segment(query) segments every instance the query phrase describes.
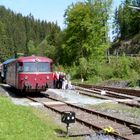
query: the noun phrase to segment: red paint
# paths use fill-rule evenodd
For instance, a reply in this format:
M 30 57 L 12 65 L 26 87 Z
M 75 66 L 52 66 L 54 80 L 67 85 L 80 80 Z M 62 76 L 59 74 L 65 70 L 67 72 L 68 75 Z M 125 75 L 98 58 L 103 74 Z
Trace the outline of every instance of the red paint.
M 51 59 L 44 57 L 32 56 L 28 56 L 30 57 L 23 57 L 19 58 L 7 65 L 7 72 L 6 83 L 16 88 L 21 90 L 22 91 L 37 92 L 41 91 L 45 91 L 47 87 L 45 86 L 52 87 L 53 87 L 53 80 L 52 63 L 53 61 Z M 19 71 L 19 67 L 25 66 L 24 65 L 25 62 L 38 62 L 36 63 L 43 62 L 48 62 L 50 64 L 50 68 L 51 68 L 49 72 L 41 72 L 37 71 L 33 72 L 29 72 Z

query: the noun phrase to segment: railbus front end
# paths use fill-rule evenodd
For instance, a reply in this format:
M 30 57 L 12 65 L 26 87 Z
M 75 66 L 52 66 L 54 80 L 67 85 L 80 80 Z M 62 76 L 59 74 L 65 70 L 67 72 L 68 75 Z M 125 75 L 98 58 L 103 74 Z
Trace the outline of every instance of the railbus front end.
M 8 80 L 7 78 L 7 82 L 10 86 L 11 85 L 24 92 L 39 92 L 44 91 L 49 87 L 53 87 L 53 81 L 52 64 L 52 60 L 48 58 L 44 57 L 30 56 L 32 57 L 26 57 L 18 58 L 14 64 L 8 67 L 9 73 L 9 79 Z M 16 75 L 10 76 L 10 71 L 13 71 L 15 74 Z M 10 78 L 10 77 L 12 76 L 12 78 Z M 15 68 L 15 72 L 14 70 Z M 8 76 L 6 77 L 8 78 Z M 16 80 L 13 80 L 14 79 Z

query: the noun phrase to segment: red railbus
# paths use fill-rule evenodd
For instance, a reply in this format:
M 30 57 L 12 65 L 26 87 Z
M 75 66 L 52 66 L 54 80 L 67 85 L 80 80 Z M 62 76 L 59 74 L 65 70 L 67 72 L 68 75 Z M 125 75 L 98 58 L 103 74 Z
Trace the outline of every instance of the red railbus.
M 53 87 L 53 77 L 52 66 L 53 62 L 52 59 L 46 57 L 34 56 L 29 56 L 27 57 L 20 57 L 16 59 L 10 63 L 7 64 L 6 81 L 6 83 L 18 89 L 23 92 L 39 92 L 44 91 L 48 88 L 51 87 L 49 88 Z

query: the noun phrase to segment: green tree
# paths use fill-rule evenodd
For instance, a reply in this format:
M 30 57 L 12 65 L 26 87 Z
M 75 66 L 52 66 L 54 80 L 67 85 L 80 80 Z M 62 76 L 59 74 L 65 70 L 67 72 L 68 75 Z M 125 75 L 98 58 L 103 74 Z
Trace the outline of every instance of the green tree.
M 60 28 L 57 24 L 57 23 L 50 22 L 37 20 L 30 14 L 27 16 L 26 17 L 22 16 L 23 15 L 19 13 L 15 13 L 9 9 L 7 10 L 4 6 L 0 6 L 0 54 L 1 52 L 0 57 L 2 60 L 3 61 L 12 56 L 16 53 L 24 53 L 25 55 L 38 54 L 41 52 L 43 52 L 39 54 L 45 56 L 44 50 L 42 50 L 42 47 L 38 47 L 41 42 L 48 36 L 50 35 L 50 42 L 47 43 L 53 43 L 52 45 L 56 47 L 57 45 L 57 32 L 59 35 L 60 29 Z M 3 53 L 4 55 L 1 54 Z
M 37 55 L 37 51 L 38 53 L 36 46 L 35 48 L 34 41 L 33 40 L 29 40 L 28 44 L 27 42 L 28 51 L 29 55 Z
M 138 33 L 139 33 L 140 27 L 140 14 L 139 10 L 136 10 L 129 7 L 131 5 L 137 6 L 140 7 L 140 1 L 138 0 L 125 0 L 125 1 L 121 3 L 118 9 L 117 8 L 115 12 L 114 23 L 114 31 L 117 35 L 116 34 L 116 39 L 120 39 L 119 38 L 123 40 L 124 39 L 126 39 Z
M 82 79 L 86 80 L 87 79 L 87 75 L 88 63 L 86 59 L 84 58 L 79 58 L 79 71 L 81 76 L 81 80 Z
M 108 26 L 107 22 L 109 17 L 109 11 L 111 3 L 111 0 L 97 0 L 91 1 L 93 0 L 89 0 L 85 2 L 79 2 L 68 7 L 66 11 L 64 16 L 67 27 L 64 32 L 65 32 L 64 42 L 62 46 L 64 54 L 63 58 L 67 64 L 71 64 L 74 62 L 79 62 L 79 58 L 83 57 L 87 59 L 91 57 L 94 59 L 102 59 L 102 58 L 105 54 L 106 49 L 108 48 L 107 41 Z M 67 60 L 64 59 L 67 58 Z

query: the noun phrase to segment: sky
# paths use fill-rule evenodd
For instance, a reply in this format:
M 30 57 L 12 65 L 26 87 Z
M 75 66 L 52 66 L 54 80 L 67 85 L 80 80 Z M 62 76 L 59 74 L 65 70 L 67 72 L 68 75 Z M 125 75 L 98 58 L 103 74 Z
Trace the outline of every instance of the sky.
M 46 20 L 48 22 L 56 22 L 56 20 L 58 24 L 61 28 L 62 30 L 65 27 L 64 22 L 64 16 L 63 18 L 64 13 L 67 8 L 71 3 L 75 3 L 79 1 L 85 1 L 83 0 L 0 0 L 0 5 L 6 6 L 5 7 L 10 9 L 16 13 L 20 13 L 24 16 L 26 16 L 30 14 L 31 13 L 34 17 L 35 19 Z M 122 0 L 113 0 L 113 9 L 119 5 Z

